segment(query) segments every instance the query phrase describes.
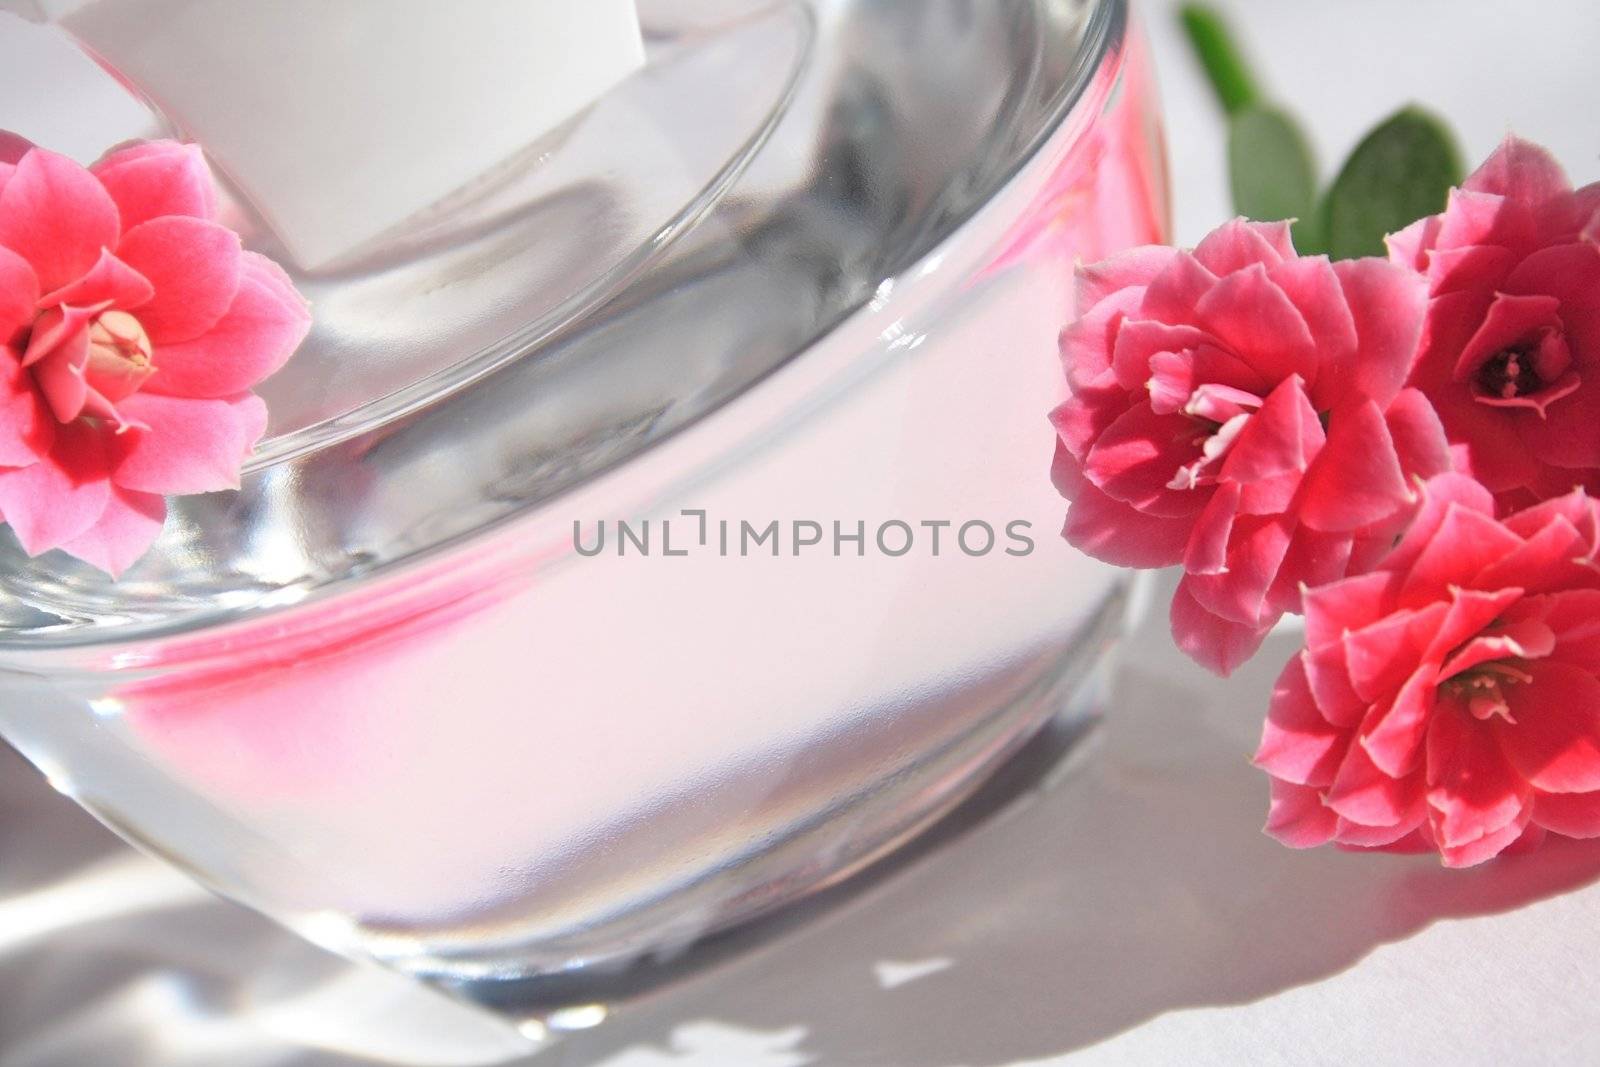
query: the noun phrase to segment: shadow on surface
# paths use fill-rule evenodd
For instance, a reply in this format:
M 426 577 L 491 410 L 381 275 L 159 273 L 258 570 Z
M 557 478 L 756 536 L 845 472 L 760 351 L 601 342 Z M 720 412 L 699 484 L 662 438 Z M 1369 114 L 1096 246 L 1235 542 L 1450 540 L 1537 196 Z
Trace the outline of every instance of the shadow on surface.
M 678 1025 L 707 1020 L 735 1031 L 804 1034 L 768 1062 L 936 1067 L 1005 1065 L 1082 1049 L 1171 1010 L 1249 1002 L 1339 973 L 1384 943 L 1406 938 L 1436 920 L 1499 912 L 1582 886 L 1600 876 L 1600 843 L 1553 840 L 1541 851 L 1463 872 L 1444 871 L 1433 858 L 1288 851 L 1262 835 L 1266 779 L 1247 764 L 1273 677 L 1298 644 L 1298 634 L 1275 635 L 1253 667 L 1224 684 L 1194 669 L 1150 674 L 1140 663 L 1170 659 L 1161 609 L 1129 643 L 1098 756 L 1052 791 L 1028 798 L 967 834 L 959 847 L 934 852 L 787 938 L 625 1016 L 608 1029 L 568 1041 L 530 1064 L 586 1065 L 604 1062 L 627 1047 L 647 1046 L 672 1063 Z
M 712 954 L 708 969 L 623 1011 L 610 1023 L 521 1062 L 528 1067 L 800 1067 L 997 1067 L 1081 1050 L 1170 1011 L 1253 1002 L 1342 972 L 1382 944 L 1407 938 L 1437 920 L 1501 912 L 1578 888 L 1600 877 L 1600 843 L 1553 840 L 1543 850 L 1464 872 L 1443 871 L 1431 858 L 1288 851 L 1262 836 L 1266 780 L 1247 764 L 1273 677 L 1299 638 L 1276 634 L 1256 664 L 1226 683 L 1174 663 L 1159 610 L 1126 645 L 1106 724 L 1088 747 L 1059 732 L 1032 746 L 952 821 L 912 847 L 898 862 Z M 0 750 L 0 913 L 15 921 L 41 892 L 60 902 L 103 900 L 74 922 L 52 909 L 51 929 L 0 943 L 0 1066 L 9 1067 L 239 1066 L 330 1067 L 393 1063 L 465 1065 L 459 1041 L 472 1036 L 485 1064 L 506 1054 L 508 1033 L 396 978 L 350 967 L 126 850 L 6 752 Z

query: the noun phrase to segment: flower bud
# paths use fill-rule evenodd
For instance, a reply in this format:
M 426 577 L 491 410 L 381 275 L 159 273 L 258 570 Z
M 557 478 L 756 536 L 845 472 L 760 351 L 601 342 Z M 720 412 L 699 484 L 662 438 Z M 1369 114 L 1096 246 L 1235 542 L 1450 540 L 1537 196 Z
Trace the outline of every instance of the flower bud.
M 89 355 L 84 369 L 86 383 L 107 401 L 114 404 L 135 393 L 156 370 L 152 363 L 152 347 L 146 331 L 133 315 L 119 310 L 108 310 L 97 317 L 89 328 Z

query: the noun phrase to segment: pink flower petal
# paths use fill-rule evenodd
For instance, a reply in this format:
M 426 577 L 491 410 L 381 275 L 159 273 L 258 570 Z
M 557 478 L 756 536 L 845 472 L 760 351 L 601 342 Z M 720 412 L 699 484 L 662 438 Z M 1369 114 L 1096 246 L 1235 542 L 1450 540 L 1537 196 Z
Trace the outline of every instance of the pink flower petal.
M 1350 572 L 1354 540 L 1347 535 L 1320 533 L 1302 525 L 1295 529 L 1280 567 L 1278 576 L 1269 594 L 1269 605 L 1279 611 L 1299 613 L 1303 610 L 1303 596 L 1306 591 L 1342 579 Z
M 185 216 L 164 216 L 129 229 L 116 249 L 119 258 L 150 280 L 156 289 L 154 298 L 138 310 L 138 318 L 156 346 L 192 340 L 214 327 L 229 309 L 240 286 L 243 265 L 239 238 L 233 231 L 212 222 Z
M 1168 518 L 1197 513 L 1206 503 L 1205 494 L 1169 487 L 1179 469 L 1199 456 L 1195 422 L 1182 415 L 1157 415 L 1147 402 L 1138 402 L 1104 430 L 1084 458 L 1083 473 L 1107 495 L 1148 514 Z
M 1390 260 L 1398 265 L 1419 273 L 1425 273 L 1429 265 L 1429 254 L 1436 244 L 1441 221 L 1440 216 L 1435 215 L 1422 218 L 1394 234 L 1389 235 L 1385 241 Z
M 1430 478 L 1422 487 L 1420 504 L 1402 540 L 1384 560 L 1384 569 L 1395 572 L 1408 571 L 1437 536 L 1446 517 L 1455 508 L 1492 516 L 1494 512 L 1494 498 L 1484 487 L 1472 478 L 1452 473 Z
M 1239 510 L 1243 515 L 1266 516 L 1292 512 L 1302 478 L 1302 472 L 1290 470 L 1276 475 L 1242 484 Z M 1329 535 L 1334 539 L 1339 539 L 1348 544 L 1349 538 L 1342 535 Z M 1313 422 L 1317 435 L 1321 433 L 1320 425 Z M 1320 440 L 1310 444 L 1314 448 L 1320 448 Z M 1342 569 L 1334 577 L 1341 577 L 1346 572 Z M 1309 531 L 1308 527 L 1300 526 L 1300 531 Z
M 1423 393 L 1415 389 L 1401 390 L 1384 416 L 1402 470 L 1408 478 L 1429 478 L 1451 470 L 1451 456 L 1447 437 L 1435 409 Z
M 14 167 L 29 151 L 35 147 L 33 143 L 20 135 L 10 131 L 0 130 L 0 169 L 7 167 Z
M 1540 593 L 1569 587 L 1594 574 L 1593 570 L 1579 560 L 1584 550 L 1583 536 L 1565 517 L 1556 516 L 1520 545 L 1487 566 L 1470 580 L 1473 585 L 1483 588 L 1515 586 L 1523 592 Z
M 1531 452 L 1545 464 L 1577 471 L 1600 467 L 1600 434 L 1594 431 L 1600 424 L 1600 364 L 1585 372 L 1587 376 L 1571 394 L 1560 399 L 1544 411 L 1542 417 L 1519 417 L 1516 429 Z
M 245 252 L 240 286 L 232 305 L 211 330 L 191 341 L 159 345 L 154 359 L 159 372 L 146 387 L 148 391 L 170 395 L 206 398 L 225 397 L 249 389 L 281 368 L 304 340 L 312 321 L 306 306 L 279 267 L 257 254 Z
M 1430 293 L 1435 297 L 1465 291 L 1475 296 L 1500 290 L 1518 261 L 1517 255 L 1510 249 L 1497 245 L 1472 245 L 1468 246 L 1436 249 L 1430 256 L 1425 275 L 1428 281 Z
M 1192 524 L 1188 518 L 1159 518 L 1145 515 L 1107 496 L 1084 479 L 1063 446 L 1059 446 L 1054 471 L 1057 488 L 1070 500 L 1063 535 L 1068 543 L 1095 558 L 1119 566 L 1150 568 L 1170 566 L 1181 561 Z
M 1592 544 L 1600 533 L 1600 503 L 1581 489 L 1536 504 L 1504 518 L 1503 523 L 1511 531 L 1521 537 L 1531 539 L 1556 519 L 1563 519 L 1574 529 L 1579 531 L 1586 544 Z
M 1538 457 L 1521 432 L 1526 413 L 1500 410 L 1478 403 L 1462 385 L 1433 394 L 1435 408 L 1450 440 L 1462 443 L 1459 467 L 1495 493 L 1528 485 L 1537 480 L 1541 467 Z
M 87 333 L 102 308 L 65 306 L 48 309 L 39 316 L 29 334 L 27 345 L 23 352 L 22 365 L 29 368 L 49 358 L 58 357 L 64 352 L 72 352 L 79 347 L 87 348 Z M 75 413 L 61 416 L 61 421 L 70 421 Z M 81 365 L 83 360 L 73 356 L 70 361 Z
M 0 467 L 26 467 L 47 458 L 55 440 L 56 421 L 41 401 L 28 373 L 21 367 L 19 355 L 10 349 L 0 345 Z
M 1560 300 L 1548 295 L 1517 295 L 1501 294 L 1494 300 L 1478 330 L 1462 351 L 1453 374 L 1459 380 L 1465 380 L 1474 374 L 1491 358 L 1541 329 L 1561 329 Z
M 1292 536 L 1293 522 L 1287 515 L 1264 516 L 1245 516 L 1237 519 L 1230 534 L 1226 564 L 1223 572 L 1212 574 L 1189 573 L 1184 580 L 1186 587 L 1195 600 L 1209 612 L 1253 630 L 1269 626 L 1277 620 L 1266 601 L 1287 553 Z
M 85 372 L 90 353 L 88 330 L 94 311 L 68 307 L 49 311 L 39 321 L 31 335 L 29 347 L 22 361 L 23 368 L 31 368 L 34 386 L 59 422 L 71 422 L 83 413 L 90 394 Z
M 1189 574 L 1218 574 L 1226 571 L 1228 544 L 1238 512 L 1241 490 L 1237 482 L 1225 482 L 1213 493 L 1209 502 L 1197 518 L 1184 550 L 1183 566 Z
M 1271 267 L 1296 257 L 1288 222 L 1256 222 L 1241 218 L 1237 218 L 1210 232 L 1194 249 L 1193 256 L 1211 272 L 1220 277 L 1257 265 Z
M 1257 265 L 1223 277 L 1195 303 L 1193 315 L 1199 325 L 1221 341 L 1225 348 L 1251 367 L 1266 381 L 1275 384 L 1295 374 L 1303 380 L 1315 380 L 1319 369 L 1315 342 L 1304 318 L 1282 290 L 1272 283 L 1264 267 Z
M 1260 409 L 1249 418 L 1223 463 L 1222 478 L 1246 484 L 1268 480 L 1286 473 L 1305 471 L 1314 449 L 1319 449 L 1325 438 L 1317 413 L 1311 405 L 1298 376 L 1289 376 L 1268 395 Z
M 1180 251 L 1174 254 L 1159 274 L 1148 283 L 1141 306 L 1141 316 L 1175 325 L 1197 325 L 1194 316 L 1194 309 L 1199 300 L 1218 283 L 1218 279 L 1189 253 Z
M 1327 257 L 1290 259 L 1269 270 L 1269 278 L 1286 296 L 1298 311 L 1309 328 L 1315 345 L 1317 370 L 1305 376 L 1310 391 L 1318 406 L 1324 409 L 1332 407 L 1338 397 L 1324 396 L 1318 385 L 1321 367 L 1340 365 L 1355 357 L 1359 342 L 1356 325 L 1338 278 Z
M 1470 290 L 1440 294 L 1429 302 L 1421 344 L 1421 350 L 1408 383 L 1420 389 L 1432 399 L 1437 399 L 1439 390 L 1462 385 L 1456 381 L 1454 374 L 1459 355 L 1482 323 L 1494 298 L 1495 293 Z
M 113 486 L 104 512 L 98 521 L 85 532 L 61 545 L 61 549 L 117 578 L 147 551 L 162 529 L 166 513 L 165 499 L 158 495 L 138 493 Z
M 166 495 L 199 493 L 238 488 L 240 467 L 266 426 L 265 404 L 250 393 L 227 399 L 186 399 L 139 393 L 121 404 L 125 418 L 146 425 L 147 430 L 131 431 L 117 437 L 112 478 L 118 486 L 134 491 Z
M 1264 829 L 1266 833 L 1290 848 L 1302 849 L 1316 847 L 1331 841 L 1337 829 L 1337 816 L 1323 804 L 1319 791 L 1313 788 L 1272 778 L 1269 813 Z
M 34 556 L 71 540 L 95 524 L 106 509 L 109 497 L 108 460 L 104 431 L 81 421 L 60 426 L 49 458 L 26 467 L 0 469 L 0 510 L 26 552 Z
M 1155 277 L 1168 267 L 1178 252 L 1169 246 L 1148 245 L 1130 249 L 1093 264 L 1080 265 L 1075 272 L 1075 298 L 1077 313 L 1081 318 L 1108 296 L 1122 290 L 1147 287 Z
M 1454 504 L 1449 506 L 1432 539 L 1412 564 L 1400 594 L 1402 604 L 1446 595 L 1450 587 L 1467 584 L 1494 562 L 1521 546 L 1523 542 L 1498 522 L 1481 513 Z
M 1475 720 L 1465 710 L 1441 701 L 1432 717 L 1426 743 L 1428 801 L 1433 810 L 1432 825 L 1441 847 L 1456 848 L 1485 838 L 1515 822 L 1532 799 L 1532 788 L 1508 763 L 1492 728 Z
M 1580 311 L 1592 313 L 1600 304 L 1600 286 L 1596 280 L 1600 275 L 1600 247 L 1587 241 L 1576 241 L 1543 248 L 1528 255 L 1520 261 L 1505 282 L 1506 295 L 1530 298 L 1542 296 L 1556 299 L 1564 317 Z
M 1209 339 L 1203 332 L 1193 326 L 1171 326 L 1156 321 L 1131 318 L 1123 322 L 1116 336 L 1112 358 L 1112 365 L 1119 383 L 1124 389 L 1135 390 L 1145 388 L 1153 376 L 1152 360 L 1162 354 L 1181 353 L 1195 348 Z
M 57 307 L 63 305 L 85 307 L 109 302 L 119 309 L 127 310 L 136 309 L 148 302 L 154 294 L 154 288 L 146 278 L 120 260 L 108 249 L 102 249 L 99 258 L 90 270 L 69 284 L 43 297 L 39 302 L 41 307 Z
M 1411 610 L 1398 610 L 1365 627 L 1349 631 L 1344 636 L 1345 666 L 1352 689 L 1366 703 L 1378 703 L 1395 692 L 1416 667 L 1426 645 L 1448 617 L 1449 606 L 1436 601 Z
M 1049 418 L 1060 442 L 1081 463 L 1103 433 L 1129 410 L 1131 405 L 1128 393 L 1113 384 L 1105 387 L 1091 388 L 1075 388 L 1070 396 L 1059 406 L 1051 412 Z
M 0 195 L 0 243 L 28 260 L 36 275 L 40 289 L 47 292 L 60 288 L 93 268 L 103 248 L 116 246 L 120 229 L 117 207 L 98 181 L 85 169 L 64 156 L 36 148 L 24 155 Z
M 1524 668 L 1533 680 L 1503 686 L 1512 721 L 1497 719 L 1492 723 L 1504 753 L 1520 775 L 1543 793 L 1586 793 L 1600 790 L 1600 682 L 1593 674 L 1566 663 L 1548 660 L 1529 663 Z
M 1426 646 L 1421 653 L 1422 659 L 1438 664 L 1460 647 L 1492 626 L 1519 602 L 1523 591 L 1516 588 L 1502 588 L 1485 591 L 1450 587 L 1446 592 L 1448 607 L 1442 618 L 1427 636 Z M 1454 671 L 1441 668 L 1440 679 L 1449 678 Z
M 1373 764 L 1385 774 L 1397 778 L 1412 774 L 1421 764 L 1430 715 L 1433 710 L 1438 671 L 1425 663 L 1410 675 L 1387 705 L 1380 708 L 1370 725 L 1364 728 L 1360 740 Z
M 1437 672 L 1440 679 L 1449 679 L 1484 665 L 1505 661 L 1539 659 L 1549 656 L 1554 649 L 1555 637 L 1548 625 L 1536 618 L 1510 622 L 1501 621 L 1484 630 L 1457 649 Z
M 1431 850 L 1431 843 L 1420 840 L 1417 830 L 1426 823 L 1427 805 L 1422 801 L 1411 808 L 1401 820 L 1390 826 L 1368 826 L 1342 818 L 1338 820 L 1335 833 L 1335 842 L 1343 848 L 1411 853 Z M 1417 796 L 1421 800 L 1420 789 Z
M 1555 593 L 1527 598 L 1518 609 L 1544 622 L 1555 636 L 1555 646 L 1551 653 L 1552 657 L 1584 668 L 1600 662 L 1600 589 L 1568 589 Z
M 35 316 L 39 293 L 37 278 L 30 264 L 18 254 L 0 246 L 0 347 L 20 340 L 20 333 L 31 325 Z
M 1600 238 L 1600 197 L 1600 180 L 1575 190 L 1571 200 L 1572 216 L 1572 226 L 1584 240 L 1593 242 Z
M 1184 409 L 1198 385 L 1196 361 L 1192 353 L 1165 351 L 1152 354 L 1147 364 L 1149 375 L 1146 385 L 1152 410 L 1159 414 L 1170 414 Z
M 1362 628 L 1377 621 L 1394 608 L 1395 592 L 1400 584 L 1393 575 L 1383 573 L 1368 573 L 1312 588 L 1306 592 L 1304 599 L 1306 642 L 1312 648 L 1342 640 L 1345 631 Z
M 1548 151 L 1533 142 L 1510 135 L 1481 166 L 1463 182 L 1463 188 L 1473 192 L 1488 193 L 1527 203 L 1536 203 L 1570 193 L 1572 187 L 1562 167 Z
M 1200 605 L 1186 587 L 1192 579 L 1185 578 L 1176 591 L 1171 605 L 1170 620 L 1175 640 L 1180 649 L 1201 665 L 1225 678 L 1255 653 L 1270 630 L 1270 626 L 1252 627 L 1229 621 L 1213 614 Z
M 1069 384 L 1073 390 L 1096 387 L 1110 372 L 1113 347 L 1129 313 L 1137 309 L 1142 299 L 1142 290 L 1126 289 L 1112 294 L 1064 328 L 1059 336 L 1059 351 Z
M 1265 396 L 1276 383 L 1269 380 L 1234 354 L 1208 342 L 1196 348 L 1192 354 L 1195 381 L 1230 387 L 1258 396 Z
M 1384 417 L 1374 403 L 1369 400 L 1330 415 L 1327 442 L 1310 467 L 1304 482 L 1297 515 L 1310 527 L 1327 532 L 1348 531 L 1374 524 L 1392 516 L 1413 501 L 1411 490 Z
M 1347 652 L 1345 642 L 1339 640 L 1305 650 L 1302 655 L 1310 689 L 1319 709 L 1328 721 L 1344 729 L 1355 729 L 1369 711 L 1369 702 L 1361 698 L 1351 684 L 1346 660 Z
M 142 223 L 161 216 L 178 215 L 213 220 L 216 214 L 216 197 L 211 177 L 198 146 L 166 140 L 140 143 L 112 152 L 91 167 L 91 171 L 102 183 L 119 209 L 124 230 L 130 230 Z
M 1359 358 L 1323 367 L 1322 374 L 1336 381 L 1329 392 L 1331 406 L 1349 402 L 1355 396 L 1364 397 L 1384 410 L 1402 387 L 1418 355 L 1427 301 L 1426 287 L 1422 279 L 1385 261 L 1373 259 L 1339 261 L 1332 268 L 1345 295 L 1359 338 Z
M 1587 838 L 1600 837 L 1600 791 L 1580 794 L 1539 794 L 1534 801 L 1533 820 L 1550 831 L 1574 838 Z
M 1383 772 L 1373 761 L 1364 746 L 1358 744 L 1347 746 L 1344 757 L 1323 799 L 1327 806 L 1344 819 L 1366 826 L 1398 826 L 1408 821 L 1408 816 L 1414 816 L 1422 785 L 1420 776 L 1396 777 Z
M 1479 245 L 1524 247 L 1533 237 L 1533 222 L 1531 212 L 1498 194 L 1459 188 L 1450 192 L 1437 239 L 1439 249 L 1457 248 Z
M 1440 854 L 1443 865 L 1448 868 L 1463 868 L 1477 865 L 1508 851 L 1522 840 L 1527 831 L 1533 810 L 1532 804 L 1524 807 L 1512 822 L 1479 838 L 1458 845 L 1440 844 Z
M 1255 764 L 1276 778 L 1304 785 L 1325 786 L 1331 784 L 1349 743 L 1349 732 L 1329 723 L 1321 714 L 1311 694 L 1302 659 L 1295 656 L 1284 669 L 1273 692 L 1261 740 L 1254 758 Z

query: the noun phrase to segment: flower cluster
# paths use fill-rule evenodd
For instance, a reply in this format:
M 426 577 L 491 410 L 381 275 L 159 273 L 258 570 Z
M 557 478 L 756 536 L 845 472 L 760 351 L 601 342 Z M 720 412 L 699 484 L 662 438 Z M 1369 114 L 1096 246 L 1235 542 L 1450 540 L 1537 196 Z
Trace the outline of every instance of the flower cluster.
M 1600 185 L 1574 191 L 1556 162 L 1539 147 L 1511 138 L 1451 196 L 1445 210 L 1390 237 L 1388 260 L 1297 256 L 1286 225 L 1232 221 L 1190 250 L 1144 247 L 1078 271 L 1078 319 L 1061 336 L 1070 398 L 1052 414 L 1059 441 L 1053 477 L 1070 504 L 1063 536 L 1076 547 L 1117 565 L 1184 568 L 1170 614 L 1175 639 L 1195 660 L 1225 675 L 1249 657 L 1284 612 L 1306 614 L 1307 649 L 1283 671 L 1256 760 L 1274 779 L 1269 831 L 1289 845 L 1437 849 L 1448 865 L 1475 864 L 1542 832 L 1600 836 L 1600 507 L 1585 494 L 1600 486 Z
M 309 312 L 286 275 L 271 260 L 242 249 L 238 235 L 218 222 L 213 183 L 198 149 L 168 141 L 140 143 L 113 152 L 89 168 L 8 135 L 0 138 L 0 515 L 30 555 L 58 547 L 115 575 L 143 554 L 163 526 L 167 496 L 237 488 L 241 464 L 266 427 L 266 408 L 250 388 L 283 365 L 310 329 Z
M 1424 341 L 1411 381 L 1432 401 L 1457 452 L 1460 467 L 1495 493 L 1502 511 L 1566 493 L 1575 486 L 1593 487 L 1600 460 L 1600 183 L 1574 192 L 1558 163 L 1538 146 L 1512 139 L 1451 195 L 1447 209 L 1389 238 L 1392 260 L 1427 280 L 1430 299 Z
M 1185 574 L 1171 608 L 1177 642 L 1199 661 L 1225 674 L 1251 655 L 1283 612 L 1298 610 L 1301 587 L 1334 580 L 1386 551 L 1412 506 L 1412 480 L 1449 469 L 1449 452 L 1436 415 L 1421 394 L 1403 387 L 1421 335 L 1427 295 L 1420 277 L 1379 260 L 1339 262 L 1295 256 L 1287 225 L 1240 222 L 1224 225 L 1191 252 L 1162 247 L 1141 248 L 1079 272 L 1080 319 L 1062 334 L 1062 354 L 1073 395 L 1052 416 L 1058 432 L 1056 484 L 1072 502 L 1064 533 L 1069 542 L 1102 559 L 1131 566 L 1183 565 Z
M 1421 508 L 1402 541 L 1375 570 L 1309 591 L 1305 598 L 1307 648 L 1287 665 L 1274 692 L 1257 761 L 1274 779 L 1268 831 L 1289 845 L 1304 847 L 1332 841 L 1363 848 L 1421 843 L 1438 849 L 1447 865 L 1464 866 L 1489 858 L 1528 833 L 1600 834 L 1600 555 L 1600 504 L 1579 490 L 1496 520 L 1493 495 L 1476 480 L 1450 473 L 1425 483 Z

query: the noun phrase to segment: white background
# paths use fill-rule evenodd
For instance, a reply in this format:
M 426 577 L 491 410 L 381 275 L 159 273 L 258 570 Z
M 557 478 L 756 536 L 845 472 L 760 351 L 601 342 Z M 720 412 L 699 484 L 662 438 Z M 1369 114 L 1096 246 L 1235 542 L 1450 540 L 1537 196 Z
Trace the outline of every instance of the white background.
M 927 855 L 812 925 L 532 1061 L 535 1067 L 795 1067 L 803 1064 L 926 1067 L 1110 1064 L 1485 1064 L 1600 1063 L 1600 843 L 1555 842 L 1538 854 L 1451 873 L 1427 859 L 1286 851 L 1260 835 L 1266 783 L 1247 763 L 1272 677 L 1296 644 L 1293 633 L 1274 638 L 1254 665 L 1226 684 L 1209 678 L 1171 652 L 1158 610 L 1126 651 L 1105 727 L 1077 771 Z M 374 1063 L 457 1064 L 494 1058 L 506 1045 L 500 1032 L 394 978 L 337 963 L 125 849 L 8 756 L 0 756 L 0 1067 L 346 1067 Z M 1327 168 L 1374 122 L 1407 100 L 1427 101 L 1456 124 L 1470 158 L 1482 158 L 1511 127 L 1552 147 L 1582 181 L 1600 178 L 1600 6 L 1592 0 L 1233 0 L 1227 3 L 1276 96 L 1305 114 Z M 1175 176 L 1178 237 L 1190 243 L 1228 213 L 1218 116 L 1172 26 L 1169 2 L 1150 0 L 1143 7 L 1162 77 Z

